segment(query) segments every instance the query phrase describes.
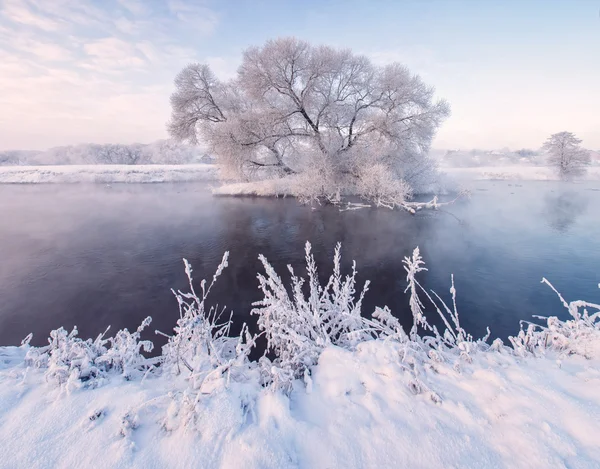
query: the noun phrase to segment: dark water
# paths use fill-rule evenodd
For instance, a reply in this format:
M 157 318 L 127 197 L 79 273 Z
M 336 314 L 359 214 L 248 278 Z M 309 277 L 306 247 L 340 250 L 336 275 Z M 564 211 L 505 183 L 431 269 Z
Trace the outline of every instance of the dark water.
M 304 241 L 310 240 L 323 275 L 329 275 L 335 242 L 341 241 L 345 266 L 356 259 L 361 282 L 368 278 L 373 282 L 364 304 L 368 313 L 376 306 L 388 305 L 404 324 L 411 324 L 402 259 L 418 245 L 430 270 L 420 277 L 425 287 L 435 289 L 443 298 L 449 298 L 450 274 L 454 272 L 461 323 L 473 335 L 483 335 L 488 324 L 495 338 L 517 333 L 519 319 L 529 319 L 533 314 L 567 316 L 553 293 L 539 281 L 545 275 L 566 298 L 600 302 L 600 184 L 586 184 L 473 182 L 473 197 L 439 211 L 414 215 L 377 208 L 343 212 L 333 207 L 306 208 L 289 199 L 213 198 L 202 184 L 123 185 L 0 185 L 0 344 L 11 346 L 33 331 L 35 344 L 43 344 L 52 328 L 78 326 L 82 337 L 94 336 L 106 328 L 135 328 L 146 315 L 153 316 L 152 330 L 171 331 L 179 313 L 170 288 L 186 289 L 186 280 L 181 260 L 184 256 L 192 263 L 196 280 L 211 277 L 225 250 L 230 250 L 230 263 L 211 295 L 211 302 L 233 309 L 237 325 L 250 319 L 251 302 L 260 299 L 256 276 L 261 267 L 257 257 L 262 252 L 286 279 L 285 265 L 302 266 Z

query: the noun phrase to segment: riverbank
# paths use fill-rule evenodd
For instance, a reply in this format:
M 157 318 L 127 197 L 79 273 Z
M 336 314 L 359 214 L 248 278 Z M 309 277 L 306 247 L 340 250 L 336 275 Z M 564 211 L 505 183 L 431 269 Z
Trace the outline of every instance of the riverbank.
M 145 183 L 210 181 L 218 179 L 218 166 L 214 164 L 154 165 L 67 165 L 45 166 L 0 166 L 0 183 L 12 184 L 57 183 L 77 183 L 81 182 L 102 183 Z M 427 191 L 437 193 L 454 190 L 457 183 L 463 183 L 470 180 L 508 180 L 531 181 L 555 181 L 560 179 L 552 167 L 514 165 L 512 166 L 452 167 L 441 167 L 441 180 Z M 296 183 L 294 177 L 248 182 L 226 183 L 212 190 L 215 195 L 285 196 L 293 192 L 292 186 Z M 600 166 L 590 166 L 582 181 L 600 181 Z
M 438 182 L 422 189 L 419 193 L 426 194 L 445 194 L 455 192 L 462 188 L 468 188 L 469 182 L 484 180 L 519 181 L 560 181 L 556 172 L 552 167 L 514 165 L 508 166 L 471 167 L 462 168 L 444 167 L 440 168 L 440 176 Z M 213 189 L 213 195 L 246 196 L 273 197 L 284 197 L 294 193 L 294 185 L 297 181 L 292 175 L 284 178 L 248 182 L 226 183 Z M 600 181 L 600 166 L 591 166 L 586 173 L 579 181 Z
M 254 385 L 220 385 L 199 395 L 190 392 L 189 383 L 182 377 L 162 376 L 129 382 L 116 375 L 97 389 L 71 389 L 53 386 L 46 381 L 43 371 L 23 366 L 24 349 L 0 348 L 0 467 L 15 468 L 77 467 L 132 468 L 309 468 L 320 467 L 375 468 L 409 467 L 416 468 L 591 468 L 600 466 L 600 448 L 596 442 L 600 429 L 600 339 L 586 346 L 589 356 L 560 357 L 554 352 L 540 358 L 518 358 L 505 351 L 476 354 L 471 362 L 441 363 L 421 378 L 432 392 L 418 392 L 411 385 L 411 375 L 404 370 L 394 344 L 376 341 L 361 344 L 355 352 L 328 346 L 313 371 L 309 390 L 300 385 L 289 397 Z
M 213 180 L 217 179 L 218 174 L 216 165 L 208 164 L 168 165 L 68 165 L 46 166 L 0 166 L 0 184 L 71 183 L 152 183 L 175 182 L 191 182 Z
M 537 166 L 514 165 L 510 166 L 500 166 L 462 167 L 444 167 L 439 169 L 450 177 L 460 181 L 469 180 L 505 180 L 528 181 L 556 181 L 560 180 L 555 169 L 547 166 Z M 582 181 L 600 181 L 600 166 L 590 166 L 584 176 L 579 179 Z

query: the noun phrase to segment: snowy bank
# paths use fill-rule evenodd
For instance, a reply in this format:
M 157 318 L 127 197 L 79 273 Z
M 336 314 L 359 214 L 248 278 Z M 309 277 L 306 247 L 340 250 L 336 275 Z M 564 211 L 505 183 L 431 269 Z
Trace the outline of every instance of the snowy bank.
M 452 363 L 440 363 L 426 378 L 439 397 L 437 403 L 427 393 L 413 394 L 397 348 L 391 343 L 374 341 L 361 344 L 354 353 L 332 346 L 324 350 L 312 376 L 311 393 L 300 388 L 289 397 L 263 389 L 218 389 L 196 396 L 190 393 L 187 381 L 165 376 L 140 382 L 113 377 L 104 387 L 73 391 L 52 387 L 44 380 L 43 371 L 14 366 L 0 373 L 0 466 L 16 468 L 78 467 L 131 468 L 339 468 L 515 468 L 592 468 L 600 466 L 600 358 L 569 357 L 558 364 L 554 353 L 544 358 L 518 358 L 508 353 L 485 353 L 455 369 Z M 184 422 L 190 408 L 195 410 L 194 428 Z M 19 354 L 23 351 L 3 350 L 0 354 Z
M 212 188 L 213 195 L 220 196 L 290 197 L 296 197 L 303 203 L 321 202 L 321 198 L 313 198 L 303 195 L 303 191 L 298 187 L 306 183 L 306 179 L 296 176 L 286 176 L 281 178 L 247 182 L 228 183 L 217 187 Z M 328 203 L 332 203 L 341 207 L 340 211 L 354 210 L 371 207 L 371 204 L 377 207 L 396 208 L 404 209 L 413 214 L 420 210 L 427 209 L 436 209 L 443 206 L 452 204 L 459 198 L 468 194 L 464 191 L 458 191 L 459 195 L 455 199 L 445 202 L 439 202 L 437 195 L 427 202 L 414 202 L 404 199 L 391 201 L 386 197 L 379 197 L 375 195 L 371 198 L 358 203 L 345 201 L 344 197 L 361 197 L 351 192 L 338 192 L 334 198 L 325 199 Z M 437 184 L 435 188 L 431 187 L 422 194 L 448 194 L 448 189 Z
M 437 183 L 431 184 L 419 191 L 420 195 L 431 194 L 446 194 L 459 191 L 465 182 L 476 180 L 540 181 L 558 181 L 559 177 L 554 168 L 542 166 L 513 165 L 509 166 L 448 167 L 441 167 Z M 293 176 L 289 176 L 281 178 L 247 182 L 227 183 L 213 189 L 213 194 L 221 196 L 247 196 L 270 197 L 285 197 L 300 192 L 295 186 L 304 183 L 300 178 Z M 594 181 L 600 181 L 600 166 L 590 166 L 586 174 L 581 180 Z
M 228 196 L 247 196 L 270 197 L 283 197 L 292 196 L 293 191 L 293 187 L 296 183 L 296 176 L 289 176 L 285 177 L 247 182 L 239 182 L 227 183 L 212 189 L 213 195 Z
M 559 177 L 557 172 L 553 167 L 541 166 L 511 165 L 513 166 L 492 166 L 470 167 L 444 167 L 440 169 L 449 176 L 457 180 L 512 180 L 535 181 L 558 181 Z M 600 166 L 590 166 L 582 180 L 595 181 L 600 181 Z
M 139 339 L 141 330 L 150 324 L 147 319 L 136 332 L 119 331 L 114 337 L 83 341 L 61 329 L 52 332 L 48 347 L 38 348 L 28 346 L 0 348 L 0 467 L 96 467 L 309 468 L 320 467 L 509 468 L 599 467 L 600 452 L 600 305 L 577 301 L 569 303 L 557 295 L 572 318 L 566 322 L 550 316 L 540 327 L 528 323 L 506 346 L 500 341 L 473 340 L 459 325 L 453 280 L 448 308 L 436 294 L 422 288 L 416 277 L 424 268 L 418 249 L 404 262 L 414 323 L 408 335 L 386 309 L 377 308 L 370 319 L 361 315 L 361 299 L 353 273 L 341 275 L 339 247 L 335 252 L 333 273 L 328 283 L 320 286 L 315 265 L 307 245 L 307 279 L 292 276 L 289 292 L 265 258 L 259 280 L 264 299 L 255 303 L 259 326 L 276 358 L 252 363 L 246 358 L 254 339 L 244 328 L 240 338 L 227 338 L 228 325 L 204 305 L 213 283 L 227 265 L 227 254 L 210 284 L 191 282 L 192 267 L 186 262 L 191 292 L 176 294 L 181 316 L 160 357 L 146 360 L 139 352 L 151 345 Z M 446 327 L 441 333 L 428 322 L 438 314 Z
M 101 183 L 148 183 L 171 182 L 190 182 L 212 180 L 217 178 L 217 165 L 205 164 L 173 165 L 160 165 L 70 165 L 48 166 L 0 166 L 0 183 L 26 184 L 35 183 L 78 183 L 82 182 Z

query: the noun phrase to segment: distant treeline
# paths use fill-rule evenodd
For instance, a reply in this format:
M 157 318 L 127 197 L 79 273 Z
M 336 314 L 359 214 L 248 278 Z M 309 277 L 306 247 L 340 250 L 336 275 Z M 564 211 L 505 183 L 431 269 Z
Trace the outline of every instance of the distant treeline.
M 505 148 L 500 150 L 481 150 L 477 149 L 467 150 L 447 150 L 441 157 L 442 166 L 462 167 L 485 166 L 497 166 L 518 164 L 537 165 L 544 165 L 546 161 L 546 156 L 544 152 L 540 150 L 525 149 L 513 150 Z
M 211 162 L 210 158 L 202 147 L 182 144 L 169 140 L 161 140 L 148 144 L 85 144 L 57 147 L 44 151 L 14 150 L 0 151 L 0 165 L 59 165 L 82 164 L 125 164 L 129 165 L 152 164 L 181 164 Z

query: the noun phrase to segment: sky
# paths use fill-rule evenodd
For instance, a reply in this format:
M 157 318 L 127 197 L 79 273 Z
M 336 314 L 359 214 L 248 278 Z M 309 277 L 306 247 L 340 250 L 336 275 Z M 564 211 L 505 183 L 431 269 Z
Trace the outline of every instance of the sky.
M 600 0 L 483 0 L 359 1 L 347 0 L 0 0 L 0 149 L 40 149 L 87 142 L 104 143 L 145 143 L 168 137 L 165 125 L 170 115 L 169 96 L 173 91 L 173 80 L 178 71 L 190 62 L 208 63 L 221 79 L 234 77 L 244 49 L 276 37 L 293 36 L 318 44 L 329 44 L 369 56 L 377 65 L 401 61 L 436 89 L 437 95 L 449 101 L 453 115 L 442 125 L 433 144 L 435 148 L 460 149 L 538 148 L 551 133 L 568 130 L 578 134 L 586 148 L 600 149 Z

